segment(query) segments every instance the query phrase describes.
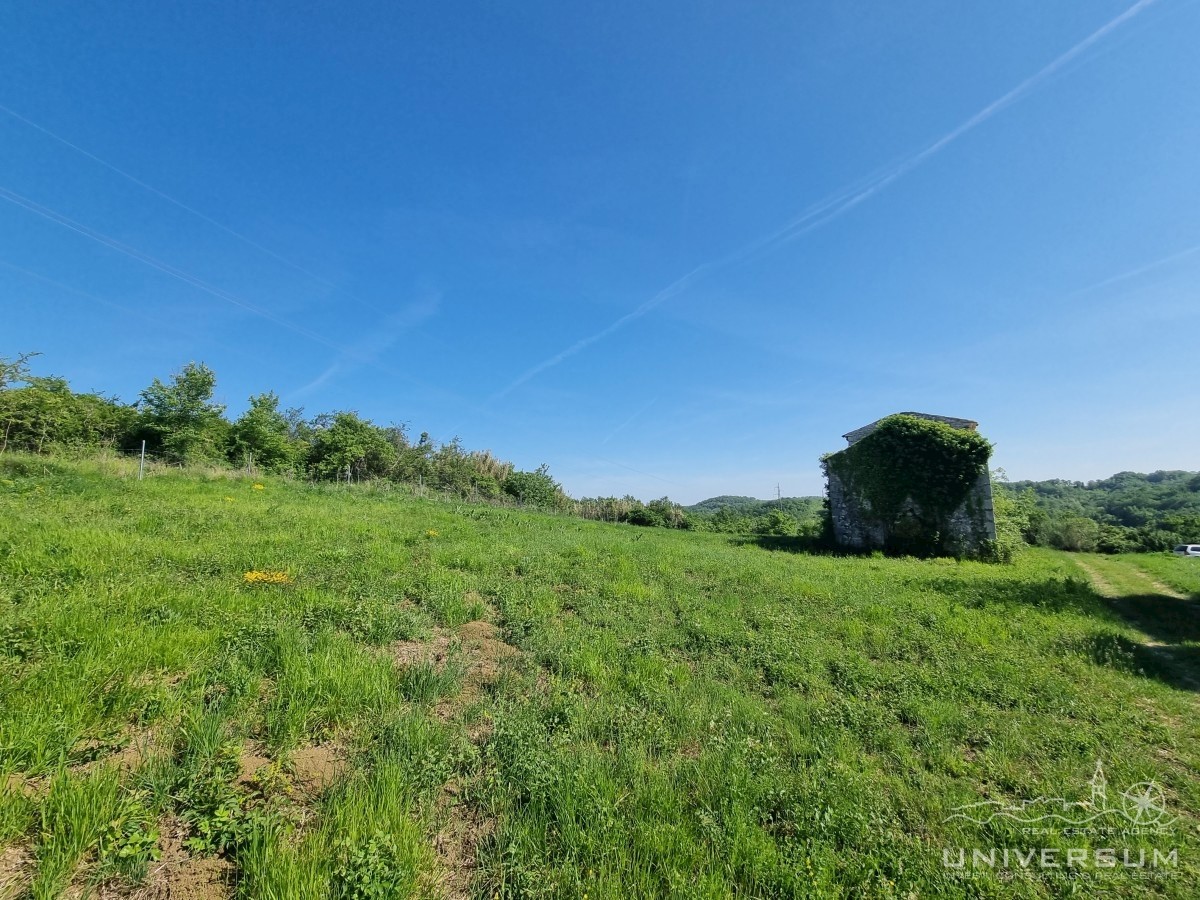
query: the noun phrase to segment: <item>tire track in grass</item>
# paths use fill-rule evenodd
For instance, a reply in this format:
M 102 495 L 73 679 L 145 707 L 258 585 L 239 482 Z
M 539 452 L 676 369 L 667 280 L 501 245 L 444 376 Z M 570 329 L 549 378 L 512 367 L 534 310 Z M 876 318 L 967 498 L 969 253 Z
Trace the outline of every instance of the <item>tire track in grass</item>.
M 1135 595 L 1119 590 L 1095 565 L 1084 560 L 1081 556 L 1075 555 L 1072 559 L 1085 575 L 1095 591 L 1110 602 L 1128 622 L 1142 633 L 1137 643 L 1158 659 L 1180 685 L 1194 691 L 1200 691 L 1200 681 L 1191 673 L 1191 668 L 1180 661 L 1175 652 L 1175 648 L 1169 643 L 1152 639 L 1148 633 L 1153 629 L 1124 602 Z M 1149 592 L 1170 603 L 1191 603 L 1189 599 L 1171 590 L 1155 590 Z M 1157 582 L 1139 570 L 1122 568 L 1122 573 L 1134 574 L 1135 579 L 1152 588 Z
M 1134 563 L 1134 571 L 1151 585 L 1157 593 L 1183 600 L 1190 600 L 1194 599 L 1190 595 L 1159 580 L 1150 573 Z
M 1108 599 L 1118 599 L 1120 595 L 1115 588 L 1097 569 L 1085 562 L 1081 558 L 1075 557 L 1074 562 L 1084 573 L 1088 581 L 1099 594 Z

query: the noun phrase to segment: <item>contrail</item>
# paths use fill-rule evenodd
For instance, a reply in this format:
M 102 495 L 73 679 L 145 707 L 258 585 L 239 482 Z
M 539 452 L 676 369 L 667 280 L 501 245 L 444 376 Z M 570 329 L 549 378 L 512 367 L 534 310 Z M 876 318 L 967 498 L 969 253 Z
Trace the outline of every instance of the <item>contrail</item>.
M 335 375 L 344 374 L 357 368 L 351 363 L 373 364 L 406 333 L 436 313 L 441 301 L 441 294 L 426 292 L 421 298 L 412 302 L 397 312 L 387 317 L 363 338 L 349 345 L 345 354 L 340 355 L 315 378 L 289 393 L 287 397 L 294 397 L 309 393 L 322 385 Z
M 719 259 L 702 264 L 599 332 L 580 340 L 525 372 L 496 395 L 499 399 L 539 375 L 650 312 L 667 300 L 679 294 L 704 274 L 743 262 L 754 256 L 768 253 L 829 223 L 867 200 L 916 168 L 957 140 L 1024 96 L 1110 33 L 1159 0 L 1139 0 L 1137 2 L 1008 92 L 923 149 L 818 201 L 780 228 L 757 239 Z
M 640 470 L 604 457 L 595 457 L 596 460 L 634 472 L 667 484 L 682 487 L 686 487 L 686 485 Z
M 655 404 L 660 398 L 656 396 L 647 403 L 618 425 L 601 441 L 601 445 L 607 444 L 615 435 L 619 433 L 639 418 Z
M 305 276 L 323 287 L 355 302 L 365 309 L 382 316 L 390 316 L 391 312 L 336 283 L 317 274 L 304 266 L 258 242 L 125 170 L 7 106 L 0 104 L 0 111 L 125 179 L 135 185 L 182 210 L 289 268 Z M 425 334 L 422 339 L 453 349 L 446 343 L 429 334 Z
M 382 314 L 386 312 L 363 298 L 352 293 L 296 262 L 267 247 L 102 158 L 10 108 L 0 103 L 0 111 L 19 121 L 109 170 L 137 186 L 229 235 L 239 241 L 329 289 L 353 300 L 371 311 Z
M 17 265 L 4 259 L 0 259 L 0 266 L 29 278 L 51 286 L 65 292 L 70 293 L 135 317 L 140 321 L 150 321 L 157 325 L 163 326 L 181 334 L 194 335 L 195 329 L 179 319 L 170 320 L 150 314 L 144 309 L 135 309 L 66 284 L 44 275 Z M 220 348 L 230 354 L 258 361 L 258 357 L 254 357 L 244 350 L 219 341 L 209 339 L 208 344 Z
M 949 145 L 1021 98 L 1103 38 L 1159 0 L 1139 0 L 1139 1 L 1008 92 L 920 151 L 908 157 L 874 179 L 872 183 L 845 196 L 845 191 L 836 201 L 819 204 L 817 208 L 802 215 L 775 233 L 765 243 L 764 251 L 801 236 L 835 219 L 910 172 Z
M 630 323 L 644 316 L 667 300 L 681 292 L 706 271 L 723 264 L 724 260 L 702 264 L 663 289 L 632 311 L 626 314 L 599 332 L 577 342 L 564 350 L 527 371 L 506 387 L 496 394 L 494 398 L 501 398 L 547 369 L 551 368 Z
M 1200 243 L 1182 250 L 1102 280 L 1098 282 L 1076 290 L 1066 295 L 1069 299 L 1124 281 L 1200 252 Z
M 8 189 L 0 186 L 0 198 L 144 264 L 210 295 L 317 343 L 336 351 L 342 356 L 356 359 L 385 373 L 414 385 L 432 390 L 430 386 L 418 379 L 393 369 L 326 338 L 310 329 L 304 328 L 244 300 L 187 272 L 82 224 L 52 209 Z

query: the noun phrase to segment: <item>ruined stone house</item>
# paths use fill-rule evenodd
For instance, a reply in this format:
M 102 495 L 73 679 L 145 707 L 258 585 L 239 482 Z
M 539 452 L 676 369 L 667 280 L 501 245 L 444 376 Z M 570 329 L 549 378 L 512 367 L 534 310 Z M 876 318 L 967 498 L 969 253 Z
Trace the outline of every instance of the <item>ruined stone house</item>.
M 882 424 L 903 416 L 975 433 L 979 424 L 971 420 L 908 411 L 881 419 L 844 434 L 848 447 L 824 458 L 832 533 L 837 544 L 848 549 L 951 554 L 968 556 L 980 554 L 996 536 L 991 483 L 986 461 L 991 446 L 978 450 L 985 442 L 975 442 L 975 460 L 968 467 L 946 466 L 945 478 L 954 480 L 955 484 L 938 485 L 942 473 L 936 470 L 915 473 L 911 470 L 922 458 L 920 445 L 914 453 L 867 454 L 872 463 L 871 477 L 857 477 L 851 462 L 862 455 L 849 452 L 856 445 L 872 436 Z M 905 492 L 904 485 L 924 485 L 928 499 Z M 873 484 L 897 488 L 881 503 L 877 486 L 872 495 Z M 918 432 L 915 442 L 920 444 L 922 428 L 909 421 L 908 426 Z M 922 429 L 930 434 L 938 429 Z

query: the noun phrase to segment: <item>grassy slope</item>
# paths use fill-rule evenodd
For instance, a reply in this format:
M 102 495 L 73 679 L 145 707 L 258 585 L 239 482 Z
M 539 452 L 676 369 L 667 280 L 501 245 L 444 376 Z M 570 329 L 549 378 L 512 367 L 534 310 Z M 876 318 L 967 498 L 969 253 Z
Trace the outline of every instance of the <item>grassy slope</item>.
M 942 869 L 941 847 L 1111 846 L 1113 838 L 1021 836 L 1019 826 L 943 824 L 952 807 L 980 800 L 1065 794 L 1079 800 L 1098 757 L 1114 788 L 1157 778 L 1180 821 L 1167 838 L 1120 838 L 1131 846 L 1179 847 L 1180 872 L 1151 884 L 1119 874 L 1105 883 L 1112 896 L 1195 896 L 1200 889 L 1200 728 L 1195 695 L 1141 646 L 1146 637 L 1093 592 L 1068 557 L 1032 552 L 1011 568 L 954 562 L 812 557 L 764 550 L 719 536 L 646 530 L 352 490 L 158 473 L 140 484 L 116 464 L 45 464 L 11 457 L 0 477 L 0 772 L 21 776 L 0 799 L 0 845 L 29 846 L 39 862 L 35 893 L 55 897 L 67 881 L 138 874 L 137 852 L 117 860 L 110 822 L 134 849 L 163 817 L 180 816 L 238 863 L 245 897 L 315 897 L 382 879 L 399 896 L 447 890 L 433 836 L 470 822 L 479 839 L 471 894 L 625 898 L 637 896 L 1061 896 L 1072 885 L 1050 878 L 956 882 Z M 449 704 L 463 682 L 447 671 L 399 670 L 387 650 L 396 641 L 433 637 L 477 618 L 492 618 L 521 653 L 478 698 Z M 350 750 L 353 763 L 337 784 L 314 799 L 235 784 L 236 756 L 247 740 L 283 764 L 298 747 L 331 739 Z M 128 773 L 86 762 L 150 728 L 165 749 Z M 293 585 L 244 585 L 244 572 L 285 569 Z

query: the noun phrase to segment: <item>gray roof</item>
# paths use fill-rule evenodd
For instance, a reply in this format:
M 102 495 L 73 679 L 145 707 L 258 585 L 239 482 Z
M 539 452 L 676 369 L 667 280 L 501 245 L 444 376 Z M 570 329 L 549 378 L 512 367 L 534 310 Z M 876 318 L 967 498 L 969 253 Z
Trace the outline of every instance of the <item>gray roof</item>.
M 976 421 L 939 415 L 908 411 L 896 414 L 913 416 L 922 419 L 940 422 L 962 430 L 975 431 L 978 425 Z M 883 419 L 880 419 L 843 435 L 849 444 L 853 444 L 872 433 Z

